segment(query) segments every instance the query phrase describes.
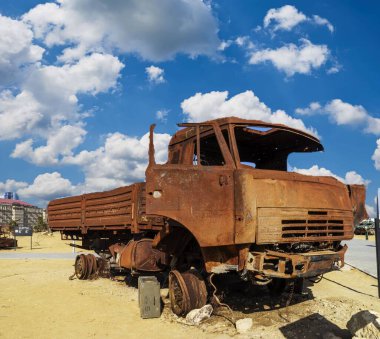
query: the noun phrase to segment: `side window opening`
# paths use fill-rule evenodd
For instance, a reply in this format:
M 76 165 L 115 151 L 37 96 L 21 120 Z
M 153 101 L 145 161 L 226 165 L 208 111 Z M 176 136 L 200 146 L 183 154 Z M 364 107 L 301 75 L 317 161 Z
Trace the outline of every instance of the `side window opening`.
M 242 160 L 241 164 L 255 168 L 256 168 L 256 163 L 253 162 L 243 161 Z
M 267 133 L 270 129 L 239 127 L 235 128 L 236 141 L 241 163 L 257 169 L 268 169 L 286 171 L 287 167 L 287 159 L 288 153 L 285 145 L 277 144 L 277 140 L 271 138 L 269 133 Z M 280 147 L 284 149 L 279 149 Z
M 194 144 L 193 165 L 198 165 L 199 163 L 203 166 L 224 166 L 225 164 L 224 158 L 215 134 L 211 134 L 200 138 L 200 160 L 197 156 L 197 151 L 196 142 L 195 140 Z
M 198 165 L 197 146 L 196 148 L 197 144 L 195 140 L 194 143 L 194 148 L 193 146 L 194 151 L 193 155 L 193 159 L 192 161 L 193 165 Z

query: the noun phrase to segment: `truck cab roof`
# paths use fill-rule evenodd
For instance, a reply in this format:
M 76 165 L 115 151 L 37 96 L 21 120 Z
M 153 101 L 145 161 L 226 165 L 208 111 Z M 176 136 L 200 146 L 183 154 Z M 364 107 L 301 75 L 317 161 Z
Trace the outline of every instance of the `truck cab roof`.
M 190 156 L 183 158 L 182 155 L 187 152 L 194 152 L 194 145 L 197 141 L 197 131 L 199 131 L 201 153 L 204 149 L 209 154 L 215 153 L 215 149 L 220 148 L 226 159 L 226 153 L 230 153 L 235 163 L 253 163 L 255 168 L 286 170 L 286 162 L 289 154 L 295 152 L 310 152 L 323 151 L 324 149 L 317 137 L 303 131 L 280 124 L 274 124 L 256 120 L 248 120 L 235 117 L 228 117 L 197 123 L 182 123 L 177 125 L 184 128 L 175 133 L 170 142 L 169 147 L 169 163 L 177 163 L 177 153 L 182 153 L 179 157 L 185 161 L 178 160 L 181 163 L 189 162 Z M 221 133 L 225 138 L 217 138 L 216 134 Z
M 228 125 L 233 127 L 238 126 L 257 127 L 257 129 L 253 128 L 251 133 L 260 136 L 271 136 L 271 138 L 275 139 L 279 142 L 286 141 L 283 139 L 292 139 L 296 138 L 299 143 L 302 139 L 305 144 L 310 146 L 314 150 L 305 150 L 308 151 L 322 151 L 323 147 L 318 138 L 306 132 L 281 124 L 275 124 L 257 120 L 251 120 L 234 117 L 229 117 L 225 118 L 222 118 L 196 123 L 195 122 L 183 123 L 178 124 L 179 127 L 185 127 L 174 134 L 169 145 L 173 145 L 177 143 L 182 142 L 195 136 L 197 126 L 199 126 L 202 133 L 206 132 L 211 130 L 213 125 L 216 125 L 222 128 Z

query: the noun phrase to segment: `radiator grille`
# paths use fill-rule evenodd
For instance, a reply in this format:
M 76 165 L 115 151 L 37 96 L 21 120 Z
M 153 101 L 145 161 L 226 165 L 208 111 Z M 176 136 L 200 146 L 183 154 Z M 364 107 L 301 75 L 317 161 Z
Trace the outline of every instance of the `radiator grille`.
M 343 220 L 314 219 L 303 220 L 299 220 L 282 220 L 282 239 L 290 238 L 321 237 L 341 237 L 344 235 L 344 231 Z M 312 213 L 314 214 L 309 213 L 309 215 L 324 215 L 322 214 Z
M 259 208 L 258 212 L 257 227 L 257 243 L 271 243 L 304 242 L 312 242 L 351 239 L 353 235 L 353 216 L 351 211 L 347 210 L 343 210 L 325 209 L 321 210 L 315 209 L 311 210 L 307 209 L 289 208 Z

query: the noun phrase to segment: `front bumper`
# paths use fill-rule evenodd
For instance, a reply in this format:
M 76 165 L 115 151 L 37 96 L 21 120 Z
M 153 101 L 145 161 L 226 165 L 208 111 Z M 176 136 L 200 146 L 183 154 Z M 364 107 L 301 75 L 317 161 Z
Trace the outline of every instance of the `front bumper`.
M 317 276 L 340 268 L 344 266 L 344 255 L 347 249 L 347 245 L 344 245 L 338 252 L 330 251 L 324 251 L 293 254 L 268 250 L 264 252 L 249 252 L 247 259 L 246 268 L 248 271 L 252 271 L 256 274 L 262 276 L 274 278 L 304 278 Z

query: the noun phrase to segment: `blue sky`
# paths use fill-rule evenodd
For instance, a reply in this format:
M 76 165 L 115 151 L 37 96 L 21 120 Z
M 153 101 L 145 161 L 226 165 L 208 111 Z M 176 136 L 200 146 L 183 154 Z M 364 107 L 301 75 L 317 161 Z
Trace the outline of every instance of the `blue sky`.
M 156 135 L 158 158 L 165 161 L 168 138 L 177 130 L 176 122 L 199 121 L 231 114 L 247 118 L 283 123 L 312 132 L 320 137 L 326 149 L 323 153 L 291 155 L 289 165 L 293 170 L 313 175 L 333 175 L 347 183 L 364 183 L 368 185 L 367 202 L 371 213 L 379 181 L 380 159 L 380 99 L 376 92 L 380 87 L 378 38 L 380 34 L 378 16 L 380 5 L 374 1 L 290 1 L 189 1 L 181 0 L 143 1 L 60 0 L 55 2 L 33 1 L 1 2 L 0 7 L 0 137 L 1 152 L 0 191 L 8 190 L 17 191 L 22 199 L 42 205 L 52 198 L 91 191 L 108 189 L 143 179 L 147 156 L 146 152 L 148 127 L 153 122 L 157 124 Z

